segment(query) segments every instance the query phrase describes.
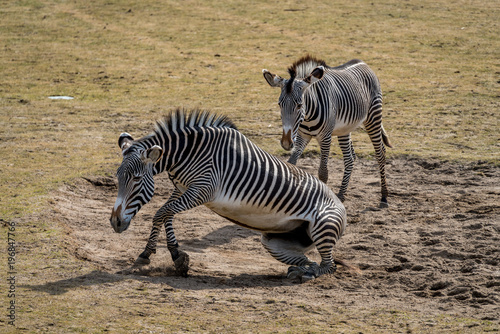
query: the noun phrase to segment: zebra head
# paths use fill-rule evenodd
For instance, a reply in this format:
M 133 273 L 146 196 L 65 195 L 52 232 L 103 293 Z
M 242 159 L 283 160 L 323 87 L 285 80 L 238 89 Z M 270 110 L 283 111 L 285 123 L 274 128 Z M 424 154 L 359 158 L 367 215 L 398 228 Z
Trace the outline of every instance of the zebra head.
M 154 191 L 153 169 L 155 164 L 161 157 L 163 153 L 163 149 L 157 145 L 147 148 L 140 145 L 134 145 L 134 140 L 128 133 L 122 133 L 119 138 L 118 143 L 122 150 L 123 160 L 117 171 L 118 185 L 118 195 L 112 211 L 110 222 L 115 232 L 120 233 L 124 231 L 129 227 L 131 219 L 135 216 L 142 206 L 150 201 L 153 195 Z
M 287 80 L 264 69 L 263 72 L 264 77 L 270 86 L 282 88 L 278 103 L 280 107 L 283 132 L 281 142 L 282 147 L 288 151 L 293 149 L 297 134 L 298 129 L 305 117 L 304 98 L 304 92 L 311 84 L 321 79 L 324 73 L 324 66 L 318 66 L 312 70 L 308 76 L 302 79 L 295 78 L 295 72 L 290 71 L 291 78 Z

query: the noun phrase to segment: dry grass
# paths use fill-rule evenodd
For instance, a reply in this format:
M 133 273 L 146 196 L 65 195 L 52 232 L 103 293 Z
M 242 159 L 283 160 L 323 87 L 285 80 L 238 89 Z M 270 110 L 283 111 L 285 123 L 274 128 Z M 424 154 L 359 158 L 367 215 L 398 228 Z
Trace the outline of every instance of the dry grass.
M 38 264 L 49 256 L 62 263 L 57 269 L 63 277 L 86 271 L 89 267 L 59 252 L 54 253 L 65 233 L 56 223 L 42 220 L 49 193 L 62 182 L 78 176 L 110 172 L 120 159 L 116 143 L 118 135 L 124 130 L 138 137 L 150 131 L 153 123 L 164 111 L 178 106 L 205 108 L 229 115 L 243 132 L 265 149 L 275 154 L 284 154 L 279 147 L 280 120 L 277 105 L 278 91 L 271 89 L 262 77 L 261 68 L 285 75 L 287 66 L 305 53 L 311 53 L 335 66 L 355 57 L 365 60 L 378 73 L 384 92 L 385 106 L 384 125 L 396 147 L 388 155 L 414 155 L 452 160 L 484 160 L 498 165 L 500 160 L 498 129 L 500 40 L 498 36 L 500 10 L 497 1 L 388 1 L 384 2 L 364 1 L 332 4 L 328 1 L 161 1 L 50 1 L 25 0 L 5 3 L 1 6 L 0 101 L 0 185 L 1 218 L 26 222 L 19 249 L 24 271 L 48 280 L 46 272 Z M 29 319 L 25 327 L 32 331 L 37 317 L 68 317 L 64 324 L 74 325 L 74 320 L 100 321 L 109 300 L 103 300 L 95 318 L 70 302 L 67 296 L 58 296 L 50 305 L 40 306 L 45 294 L 25 291 L 20 318 Z M 373 153 L 366 134 L 356 133 L 354 137 L 357 153 L 366 157 Z M 69 95 L 76 99 L 68 101 L 52 101 L 47 98 L 53 95 Z M 40 222 L 27 222 L 25 216 L 40 211 Z M 194 327 L 185 331 L 200 329 L 199 318 L 193 317 Z M 359 331 L 374 330 L 370 325 L 360 324 Z M 132 324 L 141 322 L 137 315 L 131 314 Z M 83 296 L 74 296 L 78 301 L 89 302 Z M 209 323 L 206 332 L 217 331 Z M 84 331 L 84 324 L 73 331 Z M 335 146 L 333 154 L 341 154 Z M 317 150 L 313 144 L 310 155 Z M 131 328 L 121 324 L 123 331 Z
M 385 94 L 385 125 L 396 147 L 390 154 L 409 154 L 454 159 L 499 161 L 498 127 L 499 87 L 497 5 L 493 2 L 422 3 L 418 5 L 398 2 L 330 5 L 320 2 L 257 3 L 248 5 L 243 2 L 140 2 L 115 1 L 86 3 L 80 2 L 21 1 L 3 7 L 6 19 L 1 22 L 3 45 L 0 72 L 2 79 L 0 86 L 2 131 L 1 136 L 2 201 L 10 204 L 2 208 L 2 215 L 15 216 L 34 209 L 32 195 L 42 195 L 62 180 L 83 174 L 107 170 L 117 160 L 116 137 L 125 130 L 139 137 L 150 130 L 152 124 L 164 111 L 177 106 L 206 108 L 230 115 L 242 130 L 261 146 L 275 154 L 282 154 L 278 141 L 280 121 L 276 104 L 278 92 L 268 87 L 260 74 L 263 67 L 282 74 L 295 58 L 308 52 L 323 58 L 330 64 L 336 65 L 352 58 L 361 58 L 373 67 L 379 75 Z M 373 154 L 367 135 L 355 134 L 356 147 L 360 156 Z M 52 101 L 47 98 L 52 95 L 68 95 L 76 98 L 70 101 Z M 340 154 L 335 145 L 333 154 Z

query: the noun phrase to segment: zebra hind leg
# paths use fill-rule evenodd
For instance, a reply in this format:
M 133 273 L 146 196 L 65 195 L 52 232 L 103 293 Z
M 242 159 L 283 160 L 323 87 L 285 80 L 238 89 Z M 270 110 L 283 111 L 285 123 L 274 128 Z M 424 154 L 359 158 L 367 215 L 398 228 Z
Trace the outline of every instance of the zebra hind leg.
M 306 226 L 303 226 L 291 232 L 285 233 L 263 233 L 262 236 L 261 241 L 265 249 L 276 259 L 281 262 L 290 266 L 287 273 L 287 278 L 294 280 L 297 279 L 303 282 L 309 280 L 308 275 L 314 272 L 314 268 L 319 267 L 318 264 L 310 260 L 305 254 L 310 248 L 311 250 L 314 246 L 312 241 L 309 237 L 306 230 Z
M 388 190 L 386 182 L 385 166 L 386 164 L 386 152 L 385 145 L 391 148 L 392 146 L 382 124 L 382 103 L 380 99 L 373 101 L 369 116 L 365 122 L 364 126 L 372 142 L 375 152 L 376 157 L 378 162 L 381 181 L 381 195 L 380 208 L 385 208 L 389 207 L 387 199 L 388 195 Z
M 338 142 L 340 147 L 342 151 L 344 164 L 344 173 L 342 183 L 338 195 L 338 197 L 343 203 L 345 199 L 345 194 L 347 190 L 352 172 L 354 164 L 356 157 L 353 146 L 350 132 L 348 135 L 340 136 L 338 138 Z
M 331 208 L 324 208 L 314 223 L 310 224 L 310 235 L 322 259 L 320 265 L 313 265 L 309 266 L 309 270 L 302 276 L 302 281 L 305 281 L 313 279 L 325 274 L 333 274 L 336 270 L 336 265 L 333 259 L 333 249 L 336 243 L 343 233 L 346 225 L 346 215 L 344 210 L 337 207 Z

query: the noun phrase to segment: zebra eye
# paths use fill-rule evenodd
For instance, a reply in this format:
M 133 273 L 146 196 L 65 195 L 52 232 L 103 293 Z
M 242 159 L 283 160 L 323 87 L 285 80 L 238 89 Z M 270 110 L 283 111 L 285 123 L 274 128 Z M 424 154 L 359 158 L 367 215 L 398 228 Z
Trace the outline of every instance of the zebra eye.
M 133 180 L 136 181 L 138 181 L 142 179 L 142 175 L 138 174 L 134 174 L 133 176 Z

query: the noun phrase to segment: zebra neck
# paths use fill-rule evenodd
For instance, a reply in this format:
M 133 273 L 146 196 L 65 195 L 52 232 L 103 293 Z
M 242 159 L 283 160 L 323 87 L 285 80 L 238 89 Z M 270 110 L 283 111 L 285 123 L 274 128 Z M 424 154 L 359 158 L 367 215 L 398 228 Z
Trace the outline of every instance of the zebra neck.
M 337 103 L 332 97 L 331 90 L 332 86 L 326 86 L 320 82 L 317 82 L 309 87 L 304 93 L 303 100 L 304 98 L 304 118 L 303 123 L 308 123 L 310 122 L 315 123 L 319 120 L 324 118 L 326 114 L 328 114 L 331 109 L 335 110 Z
M 320 107 L 317 102 L 317 99 L 315 99 L 315 94 L 309 90 L 309 91 L 304 94 L 304 118 L 303 123 L 307 123 L 313 121 L 317 118 L 318 118 L 318 112 L 317 112 Z
M 162 157 L 160 159 L 153 167 L 153 175 L 155 175 L 164 172 L 166 169 L 166 158 L 169 149 L 166 144 L 165 140 L 154 134 L 146 136 L 137 140 L 135 144 L 141 152 L 149 149 L 156 145 L 161 147 L 163 151 Z
M 191 129 L 184 129 L 181 131 L 175 131 L 170 133 L 166 133 L 164 139 L 158 136 L 153 140 L 151 142 L 151 147 L 158 144 L 163 150 L 163 154 L 160 160 L 155 165 L 153 169 L 154 175 L 167 171 L 170 174 L 175 173 L 179 166 L 189 162 L 188 156 L 195 154 L 200 147 L 206 147 L 208 143 L 203 143 L 206 131 L 198 131 Z

